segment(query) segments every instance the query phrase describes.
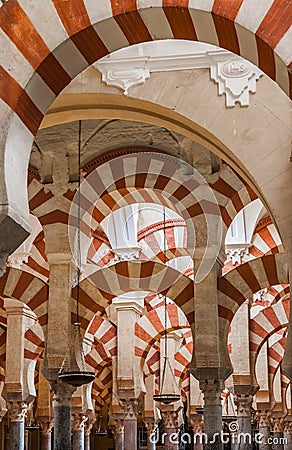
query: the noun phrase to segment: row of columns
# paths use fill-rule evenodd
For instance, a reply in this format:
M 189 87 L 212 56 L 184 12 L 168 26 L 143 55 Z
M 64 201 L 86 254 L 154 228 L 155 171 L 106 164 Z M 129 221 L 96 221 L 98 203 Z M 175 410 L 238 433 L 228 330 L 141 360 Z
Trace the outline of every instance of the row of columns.
M 90 450 L 90 436 L 92 424 L 86 424 L 86 419 L 83 414 L 75 415 L 72 421 L 69 390 L 62 387 L 58 392 L 55 418 L 56 422 L 54 430 L 55 441 L 55 448 L 72 448 L 66 444 L 71 441 L 71 420 L 73 431 L 72 450 Z M 262 443 L 259 444 L 259 450 L 270 450 L 273 446 L 267 442 L 271 434 L 271 428 L 273 426 L 274 450 L 290 450 L 292 446 L 292 417 L 288 417 L 284 420 L 278 417 L 273 418 L 266 412 L 260 412 L 258 418 L 259 422 L 258 431 L 263 437 Z M 6 437 L 4 446 L 5 450 L 24 450 L 25 438 L 24 427 L 27 405 L 19 401 L 10 401 L 8 405 L 8 411 L 10 423 L 9 436 Z M 137 446 L 137 416 L 131 405 L 127 405 L 128 413 L 122 418 L 115 418 L 114 422 L 115 450 L 135 450 Z M 178 444 L 169 438 L 179 432 L 178 413 L 171 408 L 166 408 L 162 413 L 165 433 L 164 442 L 164 450 L 178 450 Z M 251 420 L 247 413 L 246 404 L 250 399 L 242 400 L 238 412 L 238 433 L 251 433 Z M 51 450 L 51 437 L 52 423 L 41 423 L 42 450 Z M 155 429 L 155 418 L 149 418 L 144 420 L 148 438 L 147 446 L 148 450 L 156 450 L 155 439 L 151 438 Z M 195 435 L 203 432 L 203 421 L 199 415 L 190 420 Z M 243 442 L 239 445 L 233 445 L 231 449 L 236 450 L 253 448 L 247 442 Z M 201 442 L 196 441 L 193 446 L 193 450 L 203 450 Z M 204 449 L 217 449 L 221 444 L 216 442 L 210 446 L 206 445 Z M 208 436 L 208 428 L 204 427 L 204 431 Z M 213 421 L 213 430 L 215 433 L 215 421 Z M 209 397 L 209 407 L 211 402 Z

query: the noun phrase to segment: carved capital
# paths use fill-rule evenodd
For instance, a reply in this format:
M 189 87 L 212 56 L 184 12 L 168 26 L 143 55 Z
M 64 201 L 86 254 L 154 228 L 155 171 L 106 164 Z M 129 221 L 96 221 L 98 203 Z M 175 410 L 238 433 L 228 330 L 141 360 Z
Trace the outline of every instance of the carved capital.
M 235 395 L 234 398 L 235 405 L 237 406 L 237 415 L 240 417 L 250 417 L 251 415 L 251 408 L 253 400 L 253 396 L 251 395 Z
M 219 380 L 201 380 L 200 383 L 200 388 L 204 395 L 204 399 L 206 407 L 207 406 L 216 406 L 221 405 L 221 395 L 224 388 L 224 384 L 223 381 Z
M 257 419 L 259 423 L 259 427 L 270 427 L 271 423 L 271 418 L 270 414 L 266 413 L 259 413 Z
M 88 416 L 87 415 L 87 419 L 84 426 L 84 434 L 86 435 L 90 435 L 91 431 L 93 426 L 96 421 L 96 417 L 92 415 Z
M 137 419 L 138 407 L 138 400 L 136 399 L 129 399 L 121 401 L 121 405 L 123 406 L 124 410 L 124 420 L 135 420 Z
M 41 434 L 45 436 L 49 436 L 51 433 L 54 423 L 53 419 L 51 419 L 46 420 L 39 420 L 39 422 L 41 430 Z
M 26 403 L 22 401 L 13 400 L 9 400 L 8 403 L 8 409 L 9 417 L 12 422 L 20 422 L 24 420 L 28 407 L 27 403 Z
M 284 424 L 283 428 L 284 434 L 292 435 L 292 421 L 288 420 L 287 420 L 283 422 L 285 423 Z
M 51 388 L 54 393 L 54 401 L 58 402 L 59 403 L 66 403 L 71 402 L 72 398 L 72 394 L 75 392 L 76 388 L 68 384 L 66 384 L 60 381 L 56 381 L 51 383 Z
M 203 432 L 203 427 L 204 423 L 202 417 L 198 415 L 198 417 L 194 416 L 191 416 L 190 419 L 190 424 L 192 428 L 194 434 L 202 434 Z
M 115 435 L 118 434 L 123 434 L 124 432 L 124 422 L 122 418 L 113 418 L 112 425 L 113 430 Z
M 272 417 L 271 420 L 271 425 L 272 423 L 274 433 L 282 433 L 284 429 L 284 418 L 276 417 Z
M 82 431 L 84 430 L 84 426 L 86 422 L 89 419 L 82 413 L 73 413 L 71 423 L 72 421 L 72 430 L 75 431 Z
M 152 434 L 156 431 L 157 426 L 154 420 L 154 419 L 155 418 L 151 419 L 147 418 L 149 419 L 144 419 L 145 428 L 146 428 L 148 436 Z
M 177 429 L 179 428 L 178 417 L 178 413 L 175 411 L 162 411 L 162 416 L 165 429 Z

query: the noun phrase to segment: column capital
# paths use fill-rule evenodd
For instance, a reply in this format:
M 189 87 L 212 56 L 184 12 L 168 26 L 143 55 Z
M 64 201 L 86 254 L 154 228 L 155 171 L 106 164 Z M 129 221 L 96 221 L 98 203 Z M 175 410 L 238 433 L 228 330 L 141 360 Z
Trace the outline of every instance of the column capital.
M 272 423 L 274 433 L 282 433 L 284 429 L 284 418 L 282 417 L 272 417 L 271 420 L 271 425 Z
M 265 412 L 258 412 L 257 415 L 257 419 L 259 423 L 259 427 L 270 427 L 271 423 L 271 412 L 269 411 Z
M 179 425 L 178 420 L 178 412 L 176 411 L 170 411 L 165 410 L 167 411 L 161 411 L 162 416 L 165 429 L 178 429 Z
M 92 415 L 88 415 L 90 416 L 87 416 L 87 419 L 84 426 L 84 434 L 86 435 L 90 435 L 91 431 L 93 426 L 96 421 L 96 417 Z
M 50 383 L 52 391 L 53 391 L 54 395 L 54 400 L 60 403 L 64 402 L 65 403 L 72 400 L 72 394 L 76 391 L 76 387 L 70 385 L 62 382 L 62 381 L 57 380 Z
M 156 426 L 155 419 L 154 417 L 152 418 L 144 418 L 143 422 L 144 422 L 146 430 L 148 435 L 154 434 L 152 433 L 156 430 Z
M 202 434 L 203 432 L 203 428 L 204 422 L 202 416 L 198 414 L 199 415 L 191 415 L 190 418 L 190 424 L 192 428 L 194 434 Z
M 121 400 L 120 402 L 124 409 L 124 420 L 135 420 L 137 419 L 138 409 L 138 400 L 136 399 L 128 399 L 124 400 Z
M 285 420 L 284 422 L 284 426 L 283 428 L 284 434 L 287 434 L 292 435 L 292 420 Z
M 10 420 L 13 422 L 20 422 L 24 420 L 28 408 L 28 404 L 24 402 L 21 400 L 9 400 L 7 403 L 8 412 Z
M 238 394 L 234 396 L 234 401 L 237 408 L 237 415 L 240 417 L 250 417 L 251 415 L 251 408 L 253 400 L 253 395 L 248 395 Z
M 45 436 L 49 436 L 51 434 L 54 423 L 54 420 L 52 419 L 42 419 L 38 418 L 38 421 L 40 425 L 41 430 L 41 434 Z
M 75 431 L 83 431 L 84 429 L 85 424 L 88 419 L 89 418 L 82 413 L 72 413 L 72 421 L 71 419 L 72 425 L 72 430 Z
M 204 400 L 206 405 L 221 405 L 221 395 L 224 388 L 224 381 L 222 380 L 215 380 L 211 379 L 213 380 L 200 380 L 200 385 L 199 383 L 200 388 L 204 395 Z
M 122 417 L 114 417 L 116 418 L 112 418 L 112 425 L 115 436 L 117 434 L 122 434 L 124 431 L 124 421 Z

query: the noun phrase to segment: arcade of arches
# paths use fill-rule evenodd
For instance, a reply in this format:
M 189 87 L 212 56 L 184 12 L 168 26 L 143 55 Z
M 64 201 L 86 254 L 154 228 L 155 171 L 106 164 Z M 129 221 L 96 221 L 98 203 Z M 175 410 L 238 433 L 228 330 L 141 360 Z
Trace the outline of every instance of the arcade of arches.
M 124 1 L 104 0 L 5 0 L 0 7 L 1 36 L 0 109 L 1 136 L 0 141 L 0 441 L 2 450 L 161 450 L 292 450 L 292 344 L 289 275 L 292 269 L 291 128 L 292 3 L 287 0 L 269 0 L 260 4 L 255 0 Z M 94 381 L 75 388 L 58 377 L 72 362 L 72 356 L 79 369 L 94 372 Z M 167 404 L 152 399 L 161 392 L 176 395 L 176 400 Z M 74 336 L 77 320 L 80 325 L 80 342 L 85 359 L 84 366 Z

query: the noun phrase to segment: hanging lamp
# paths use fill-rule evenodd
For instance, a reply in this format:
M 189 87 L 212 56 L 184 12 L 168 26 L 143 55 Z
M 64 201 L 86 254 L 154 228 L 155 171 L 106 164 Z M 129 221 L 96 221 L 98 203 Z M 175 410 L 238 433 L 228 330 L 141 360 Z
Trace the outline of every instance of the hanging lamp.
M 80 237 L 81 215 L 81 196 L 80 192 L 81 180 L 81 121 L 79 121 L 78 134 L 78 179 L 77 202 L 77 211 L 78 217 L 77 224 L 77 281 L 76 304 L 76 321 L 74 324 L 73 339 L 70 340 L 68 355 L 65 358 L 58 376 L 60 380 L 67 384 L 77 387 L 90 383 L 95 379 L 95 373 L 91 371 L 86 370 L 85 360 L 79 317 L 80 280 L 81 274 L 81 242 Z
M 160 389 L 159 393 L 153 396 L 154 401 L 159 402 L 165 404 L 170 404 L 180 400 L 180 394 L 173 392 L 167 392 L 167 388 L 165 385 L 166 370 L 169 369 L 174 381 L 174 386 L 178 387 L 176 381 L 175 376 L 170 363 L 168 355 L 168 342 L 167 333 L 165 332 L 164 347 L 164 355 L 163 370 L 160 385 Z M 163 253 L 164 257 L 164 266 L 166 263 L 166 211 L 164 205 L 163 210 L 164 237 L 164 249 Z M 164 328 L 166 332 L 167 326 L 167 299 L 164 294 Z

